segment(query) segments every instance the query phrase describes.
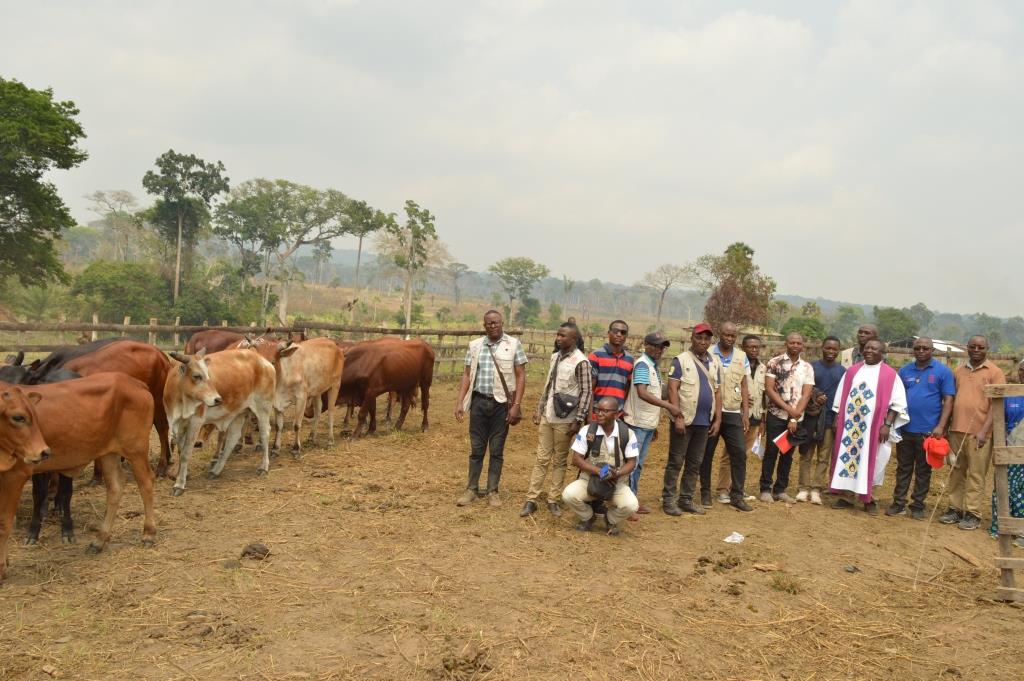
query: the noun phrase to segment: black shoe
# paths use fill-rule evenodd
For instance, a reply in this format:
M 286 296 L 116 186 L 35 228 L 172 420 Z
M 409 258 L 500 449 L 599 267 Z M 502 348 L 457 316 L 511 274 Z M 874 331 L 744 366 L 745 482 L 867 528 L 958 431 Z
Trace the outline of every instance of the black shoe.
M 981 521 L 979 517 L 969 512 L 966 512 L 958 524 L 959 529 L 964 530 L 975 530 L 980 527 Z
M 559 518 L 562 516 L 562 510 L 560 506 L 557 502 L 549 502 L 547 505 L 548 510 L 554 517 Z
M 878 511 L 877 502 L 873 501 L 864 504 L 864 511 L 869 515 L 874 516 L 878 516 Z
M 604 500 L 598 499 L 590 503 L 593 510 L 596 515 L 605 515 L 607 511 L 606 506 Z
M 696 515 L 704 515 L 706 512 L 702 506 L 693 503 L 692 499 L 680 499 L 677 505 L 682 512 L 695 514 Z
M 607 534 L 610 536 L 619 536 L 621 532 L 620 527 L 616 524 L 608 524 Z
M 520 512 L 520 517 L 526 517 L 534 513 L 538 508 L 536 503 L 531 500 L 527 500 L 524 505 Z
M 949 507 L 946 512 L 938 517 L 938 522 L 942 524 L 955 524 L 960 522 L 963 518 L 962 512 L 954 508 Z
M 676 504 L 672 503 L 663 503 L 663 509 L 664 513 L 671 516 L 679 516 L 683 514 L 683 512 Z
M 885 516 L 897 516 L 906 515 L 906 510 L 904 506 L 894 502 L 894 503 L 889 506 L 885 512 Z
M 712 508 L 713 504 L 712 499 L 712 495 L 710 490 L 706 491 L 701 490 L 701 505 L 705 508 Z
M 596 515 L 592 515 L 589 519 L 580 522 L 574 527 L 578 531 L 585 532 L 589 532 L 592 528 L 596 519 Z
M 910 515 L 913 520 L 925 520 L 925 509 L 919 509 L 911 508 L 910 511 Z
M 744 499 L 740 498 L 740 499 L 731 501 L 730 504 L 731 506 L 739 511 L 744 512 L 751 512 L 754 510 Z
M 854 507 L 853 503 L 848 500 L 844 498 L 839 498 L 832 504 L 831 508 L 841 510 L 846 509 L 850 509 Z

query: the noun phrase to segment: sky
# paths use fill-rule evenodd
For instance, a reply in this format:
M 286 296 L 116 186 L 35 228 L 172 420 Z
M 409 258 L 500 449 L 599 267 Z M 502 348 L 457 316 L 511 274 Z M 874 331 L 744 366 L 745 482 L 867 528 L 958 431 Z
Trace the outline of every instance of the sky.
M 438 233 L 454 257 L 477 271 L 506 256 L 527 256 L 547 265 L 554 276 L 632 283 L 661 263 L 683 264 L 741 239 L 755 248 L 755 261 L 777 281 L 780 293 L 895 306 L 923 303 L 941 311 L 1017 316 L 1024 278 L 1015 249 L 1024 239 L 1020 161 L 1024 147 L 1024 3 L 977 0 L 807 2 L 460 0 L 411 1 L 23 2 L 0 0 L 0 74 L 77 103 L 90 158 L 78 168 L 50 176 L 79 222 L 95 219 L 84 196 L 98 189 L 128 189 L 144 200 L 141 177 L 167 148 L 225 162 L 232 183 L 263 176 L 334 188 L 390 213 L 412 198 L 435 214 Z

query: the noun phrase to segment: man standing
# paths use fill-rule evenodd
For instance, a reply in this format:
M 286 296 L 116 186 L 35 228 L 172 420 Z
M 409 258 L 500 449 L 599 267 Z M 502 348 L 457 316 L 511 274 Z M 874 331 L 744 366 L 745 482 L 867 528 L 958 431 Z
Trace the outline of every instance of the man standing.
M 872 324 L 862 324 L 857 331 L 857 345 L 843 351 L 841 355 L 841 365 L 847 369 L 859 362 L 863 362 L 863 349 L 868 340 L 878 339 L 877 327 Z
M 794 499 L 786 493 L 793 457 L 791 452 L 781 454 L 774 440 L 788 429 L 791 435 L 795 435 L 811 396 L 814 383 L 814 373 L 810 364 L 801 358 L 804 345 L 803 336 L 797 332 L 791 332 L 786 336 L 785 352 L 769 360 L 766 370 L 765 393 L 768 399 L 768 410 L 765 423 L 766 443 L 760 478 L 760 500 L 768 504 L 775 500 L 793 504 Z M 776 478 L 776 461 L 778 466 Z
M 992 443 L 991 438 L 993 419 L 990 400 L 984 393 L 985 385 L 1006 383 L 1003 372 L 993 363 L 987 360 L 988 342 L 984 335 L 976 335 L 969 340 L 967 348 L 969 361 L 954 370 L 956 397 L 953 406 L 950 445 L 957 458 L 948 482 L 950 506 L 946 513 L 938 518 L 939 522 L 946 524 L 958 523 L 959 529 L 972 530 L 980 526 L 982 498 L 986 488 L 985 483 L 992 455 Z
M 924 520 L 925 499 L 929 490 L 932 469 L 927 460 L 923 444 L 926 437 L 944 437 L 951 412 L 955 393 L 955 379 L 949 368 L 932 358 L 933 344 L 931 338 L 919 337 L 913 343 L 914 362 L 901 367 L 898 373 L 907 395 L 909 422 L 900 432 L 902 439 L 897 445 L 897 467 L 893 503 L 886 511 L 887 516 L 905 515 L 906 496 L 913 476 L 914 484 L 910 507 L 911 517 L 916 520 Z
M 840 340 L 834 336 L 828 336 L 822 342 L 822 359 L 811 363 L 814 374 L 814 389 L 808 407 L 808 413 L 813 406 L 817 412 L 813 432 L 808 433 L 809 441 L 799 446 L 800 457 L 797 501 L 822 505 L 821 492 L 827 488 L 829 470 L 834 442 L 834 424 L 835 414 L 831 408 L 836 392 L 845 372 L 844 368 L 836 361 L 840 351 Z
M 721 421 L 721 367 L 716 357 L 708 352 L 712 336 L 711 326 L 701 322 L 692 331 L 690 348 L 673 359 L 669 377 L 669 401 L 681 411 L 674 419 L 670 432 L 669 453 L 664 477 L 663 509 L 666 514 L 676 516 L 686 512 L 702 515 L 706 512 L 701 505 L 693 502 L 708 435 L 717 435 Z M 680 490 L 677 502 L 676 495 L 677 484 Z M 682 470 L 682 485 L 678 481 Z
M 731 482 L 730 493 L 730 504 L 739 511 L 748 512 L 754 510 L 746 503 L 744 490 L 746 467 L 745 435 L 749 429 L 749 363 L 745 353 L 735 347 L 738 331 L 737 326 L 731 322 L 724 322 L 719 331 L 719 342 L 711 347 L 711 353 L 722 367 L 721 400 L 721 423 L 719 432 L 708 437 L 700 472 L 701 494 L 701 505 L 705 508 L 712 507 L 712 495 L 711 482 L 714 454 L 720 438 L 724 440 L 725 446 L 723 458 L 729 461 Z
M 663 380 L 658 369 L 658 362 L 664 353 L 664 349 L 670 346 L 670 341 L 659 331 L 653 331 L 644 338 L 645 351 L 634 363 L 630 390 L 625 405 L 625 415 L 623 419 L 630 427 L 635 434 L 638 444 L 638 458 L 629 480 L 630 489 L 638 497 L 638 484 L 650 446 L 656 437 L 662 409 L 667 409 L 672 419 L 680 413 L 680 409 L 668 401 L 662 399 Z M 642 514 L 650 513 L 650 507 L 640 503 L 637 513 Z M 632 515 L 629 519 L 639 519 Z
M 766 365 L 758 359 L 763 341 L 757 336 L 750 333 L 742 338 L 741 347 L 748 359 L 749 371 L 747 378 L 747 387 L 749 398 L 749 427 L 745 435 L 745 457 L 751 452 L 754 444 L 764 433 L 765 393 L 765 383 Z M 719 460 L 716 490 L 719 503 L 731 504 L 730 488 L 731 484 L 730 459 L 726 455 Z M 744 497 L 745 502 L 755 497 Z
M 590 504 L 598 498 L 590 494 L 590 477 L 598 477 L 614 489 L 606 501 L 612 506 L 606 512 L 607 534 L 614 536 L 620 534 L 621 522 L 633 514 L 638 509 L 638 501 L 626 482 L 637 461 L 638 449 L 636 438 L 629 427 L 616 419 L 621 407 L 613 397 L 599 399 L 594 409 L 598 427 L 577 433 L 572 445 L 573 463 L 580 471 L 580 477 L 567 486 L 562 495 L 563 500 L 576 514 L 579 520 L 576 530 L 588 531 L 592 528 L 596 515 Z
M 519 340 L 504 333 L 502 316 L 497 310 L 490 310 L 484 316 L 485 335 L 472 341 L 468 349 L 455 414 L 456 419 L 460 424 L 464 421 L 466 410 L 470 412 L 469 430 L 471 447 L 467 488 L 457 501 L 457 505 L 465 506 L 481 496 L 479 482 L 485 454 L 489 447 L 490 453 L 486 493 L 492 506 L 501 506 L 498 490 L 503 462 L 503 449 L 509 426 L 519 422 L 526 377 L 525 366 L 528 360 Z
M 832 404 L 832 410 L 838 414 L 837 435 L 835 440 L 830 487 L 837 492 L 847 492 L 858 496 L 868 514 L 877 516 L 877 505 L 873 497 L 873 487 L 882 485 L 885 468 L 890 457 L 892 441 L 898 441 L 898 429 L 908 422 L 906 393 L 896 371 L 883 362 L 884 345 L 876 338 L 866 342 L 862 350 L 864 361 L 846 370 L 842 383 Z M 832 506 L 837 509 L 853 508 L 853 503 L 845 498 L 839 498 Z
M 629 328 L 627 323 L 621 320 L 615 320 L 608 327 L 608 342 L 600 349 L 592 351 L 588 357 L 591 366 L 594 398 L 613 397 L 622 408 L 628 394 L 634 359 L 624 348 Z
M 547 508 L 554 517 L 560 517 L 562 513 L 559 502 L 567 466 L 569 448 L 573 437 L 585 423 L 590 410 L 592 395 L 590 366 L 586 358 L 577 346 L 578 329 L 566 323 L 558 329 L 556 336 L 559 351 L 552 354 L 546 384 L 533 417 L 534 424 L 538 426 L 538 448 L 525 503 L 520 513 L 521 518 L 534 513 L 550 466 L 551 477 L 547 492 Z
M 569 316 L 563 326 L 568 326 L 573 327 L 576 331 L 576 346 L 581 352 L 584 351 L 584 343 L 581 332 L 579 331 L 575 317 Z M 556 339 L 554 347 L 554 352 L 559 352 L 560 350 L 559 344 L 557 338 Z

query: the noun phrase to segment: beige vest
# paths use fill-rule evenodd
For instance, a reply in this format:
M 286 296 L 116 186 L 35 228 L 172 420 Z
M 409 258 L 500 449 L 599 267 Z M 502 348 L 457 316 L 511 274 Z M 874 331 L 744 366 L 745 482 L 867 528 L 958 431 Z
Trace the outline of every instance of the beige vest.
M 508 386 L 509 392 L 514 392 L 516 385 L 514 371 L 514 365 L 517 345 L 521 342 L 516 338 L 506 334 L 494 346 L 495 357 Z M 480 359 L 480 352 L 487 340 L 487 336 L 482 336 L 470 342 L 468 351 L 470 358 L 470 363 L 469 389 L 463 401 L 463 407 L 465 411 L 469 411 Z M 495 374 L 492 392 L 495 400 L 501 404 L 507 401 L 501 382 Z M 486 352 L 484 356 L 484 361 L 491 362 L 490 353 Z
M 763 419 L 765 409 L 764 402 L 766 367 L 765 362 L 759 362 L 752 376 L 747 375 L 748 387 L 748 391 L 751 402 L 749 418 L 759 420 Z
M 651 404 L 640 398 L 636 384 L 631 384 L 624 408 L 625 414 L 624 421 L 631 426 L 649 430 L 657 428 L 661 417 L 661 407 Z M 644 353 L 636 360 L 635 365 L 643 362 L 649 366 L 650 382 L 647 388 L 656 398 L 662 398 L 662 379 L 656 363 L 652 362 Z
M 574 395 L 580 395 L 580 384 L 577 377 L 576 368 L 582 362 L 587 362 L 586 356 L 579 350 L 574 348 L 573 352 L 567 357 L 558 362 L 561 352 L 552 353 L 547 376 L 550 382 L 553 370 L 555 374 L 554 381 L 548 393 L 547 401 L 544 407 L 544 417 L 550 423 L 573 423 L 577 417 L 578 407 L 565 417 L 559 419 L 555 414 L 553 403 L 553 397 L 555 393 L 562 393 Z
M 734 347 L 730 364 L 722 367 L 722 407 L 724 411 L 738 412 L 742 411 L 742 384 L 748 376 L 748 372 L 743 368 L 746 361 L 746 354 L 741 350 Z M 721 363 L 717 355 L 712 354 Z
M 704 369 L 703 363 L 698 369 L 698 362 L 693 353 L 688 350 L 677 356 L 682 370 L 682 375 L 678 386 L 679 405 L 684 417 L 684 422 L 688 425 L 694 420 L 700 393 L 700 379 L 697 373 Z M 721 365 L 714 353 L 709 353 L 711 360 L 707 371 L 710 387 L 712 391 L 711 420 L 714 421 L 714 414 L 717 408 L 715 394 L 719 386 L 718 377 L 721 370 Z

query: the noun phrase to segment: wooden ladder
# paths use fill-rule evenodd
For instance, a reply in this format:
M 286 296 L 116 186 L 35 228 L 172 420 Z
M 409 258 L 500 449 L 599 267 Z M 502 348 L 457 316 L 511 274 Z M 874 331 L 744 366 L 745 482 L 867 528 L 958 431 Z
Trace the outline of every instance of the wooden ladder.
M 1024 570 L 1024 558 L 1012 557 L 1014 536 L 1024 536 L 1024 518 L 1010 518 L 1008 475 L 1008 464 L 1024 464 L 1024 446 L 1007 446 L 1006 439 L 1004 397 L 1024 396 L 1024 385 L 1019 384 L 987 385 L 984 393 L 992 400 L 991 407 L 993 411 L 993 457 L 998 525 L 998 555 L 994 561 L 1000 570 L 1000 585 L 996 590 L 996 600 L 1024 602 L 1024 588 L 1016 587 L 1014 570 Z

